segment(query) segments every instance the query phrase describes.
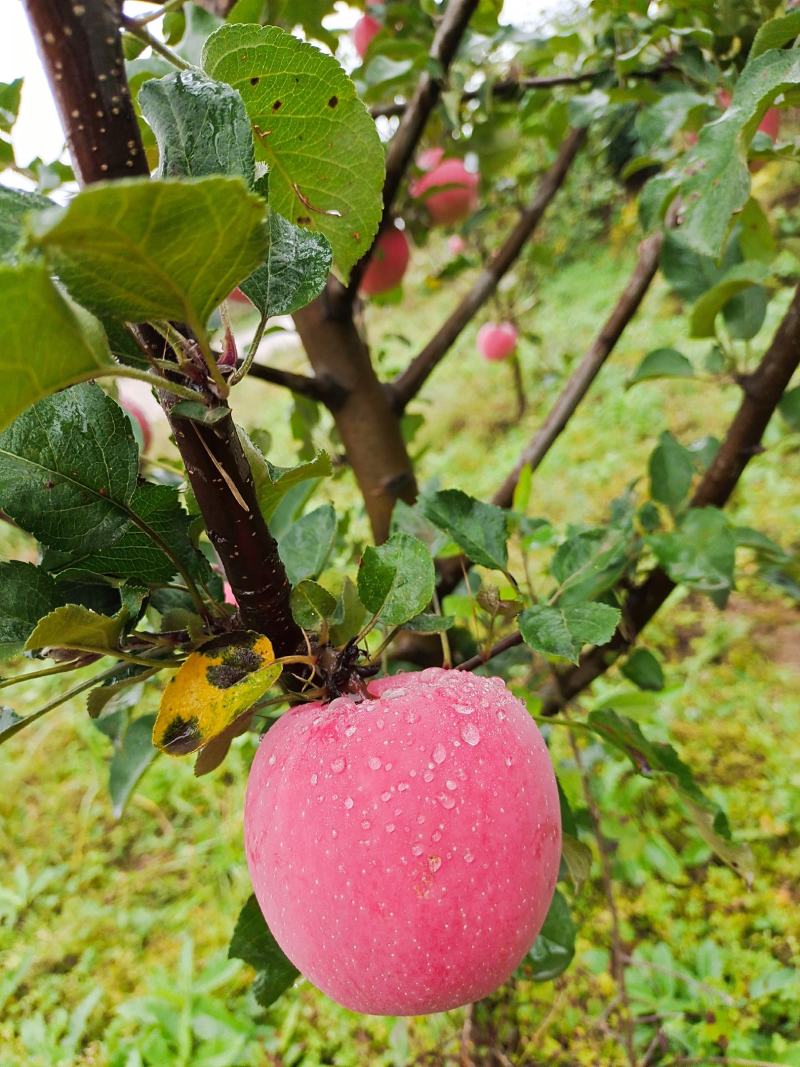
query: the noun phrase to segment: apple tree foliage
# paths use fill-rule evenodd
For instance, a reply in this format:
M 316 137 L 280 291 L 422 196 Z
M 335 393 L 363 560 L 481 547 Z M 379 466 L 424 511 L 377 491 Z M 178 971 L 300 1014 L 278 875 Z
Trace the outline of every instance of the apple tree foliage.
M 625 711 L 632 687 L 655 703 L 666 682 L 659 660 L 636 638 L 674 586 L 698 591 L 723 609 L 743 565 L 792 598 L 800 596 L 800 571 L 793 555 L 757 530 L 736 526 L 722 508 L 776 408 L 786 431 L 800 429 L 800 387 L 788 388 L 800 349 L 797 296 L 771 342 L 762 329 L 772 301 L 784 308 L 800 274 L 795 228 L 779 226 L 752 189 L 757 166 L 797 161 L 795 141 L 758 131 L 767 111 L 800 103 L 800 15 L 774 3 L 726 5 L 680 0 L 658 4 L 597 0 L 572 23 L 529 30 L 499 24 L 497 0 L 373 4 L 382 27 L 355 68 L 346 33 L 330 29 L 331 1 L 294 6 L 251 0 L 203 6 L 169 4 L 155 49 L 146 23 L 125 16 L 117 27 L 147 173 L 84 173 L 79 192 L 66 163 L 16 160 L 12 141 L 22 84 L 0 84 L 0 160 L 10 179 L 0 190 L 0 364 L 0 516 L 31 536 L 36 562 L 0 562 L 0 653 L 7 664 L 0 687 L 24 693 L 26 677 L 80 671 L 79 681 L 40 709 L 0 710 L 3 743 L 78 695 L 111 746 L 109 786 L 117 815 L 154 759 L 194 753 L 198 775 L 218 767 L 237 733 L 262 729 L 302 693 L 320 694 L 342 664 L 401 666 L 422 646 L 466 667 L 506 674 L 523 658 L 534 682 L 518 690 L 534 714 L 553 715 L 618 659 L 621 686 L 599 702 L 587 690 L 569 720 L 644 777 L 664 780 L 719 859 L 750 878 L 748 853 L 674 747 L 650 736 Z M 418 250 L 430 239 L 424 203 L 408 194 L 418 149 L 439 145 L 479 169 L 482 207 L 461 227 L 466 247 L 433 280 L 443 282 L 488 263 L 488 278 L 419 357 L 417 390 L 511 269 L 502 299 L 522 306 L 538 271 L 559 264 L 554 242 L 534 241 L 526 189 L 549 204 L 572 163 L 606 173 L 610 194 L 636 200 L 641 235 L 656 235 L 659 272 L 686 308 L 686 337 L 708 339 L 702 365 L 674 347 L 649 351 L 627 384 L 638 391 L 656 378 L 679 377 L 706 391 L 741 384 L 743 403 L 726 439 L 681 440 L 664 429 L 636 484 L 615 500 L 597 496 L 607 520 L 561 528 L 535 512 L 532 465 L 520 463 L 511 500 L 485 502 L 449 486 L 416 487 L 406 446 L 419 422 L 436 416 L 381 380 L 353 324 L 357 282 L 381 226 L 400 217 Z M 295 390 L 296 467 L 270 463 L 268 434 L 233 429 L 226 397 L 260 370 L 253 357 L 270 318 L 296 313 L 315 374 L 270 378 Z M 348 412 L 374 385 L 386 405 L 380 426 L 403 462 L 381 475 L 394 494 L 387 521 L 364 492 L 376 544 L 365 543 L 361 511 L 337 515 L 325 498 L 325 478 L 370 479 Z M 569 966 L 576 933 L 568 901 L 588 873 L 591 856 L 563 793 L 563 888 L 524 967 L 543 981 Z M 123 376 L 147 382 L 168 414 L 183 462 L 143 460 L 113 383 Z M 257 998 L 269 1004 L 296 976 L 250 901 L 237 922 L 231 951 L 257 967 Z M 275 603 L 251 607 L 251 594 L 216 528 L 225 511 L 247 522 L 275 581 Z M 238 286 L 261 316 L 255 340 L 239 363 L 218 361 L 227 330 L 226 298 Z M 357 338 L 361 375 L 340 381 L 317 354 Z M 346 447 L 351 473 L 312 445 L 326 407 Z M 158 716 L 137 713 L 145 687 L 165 687 Z M 225 602 L 223 574 L 240 605 Z M 622 330 L 636 312 L 622 301 Z

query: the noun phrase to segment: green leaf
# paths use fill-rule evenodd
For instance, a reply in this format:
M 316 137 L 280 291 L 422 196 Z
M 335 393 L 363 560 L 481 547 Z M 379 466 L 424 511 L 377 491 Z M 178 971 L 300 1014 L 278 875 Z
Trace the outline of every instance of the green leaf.
M 660 259 L 661 270 L 673 291 L 686 301 L 693 302 L 717 282 L 724 272 L 710 256 L 701 255 L 688 245 L 684 233 L 667 231 L 664 235 Z
M 396 500 L 392 515 L 390 533 L 402 532 L 415 537 L 427 545 L 431 556 L 437 557 L 449 545 L 453 545 L 451 538 L 431 522 L 422 512 L 421 497 L 414 506 L 409 505 L 401 499 Z
M 47 648 L 64 648 L 88 651 L 113 651 L 118 649 L 124 621 L 123 615 L 112 617 L 102 615 L 82 606 L 69 604 L 57 608 L 40 619 L 24 646 L 29 650 L 37 650 Z
M 240 289 L 264 316 L 270 317 L 290 313 L 310 303 L 323 289 L 331 268 L 333 255 L 331 246 L 325 236 L 295 225 L 271 209 L 268 219 L 270 243 L 267 261 L 239 285 Z
M 16 712 L 5 706 L 0 706 L 0 745 L 48 712 L 52 706 L 48 705 L 36 712 L 21 718 Z
M 720 857 L 749 882 L 752 877 L 752 859 L 748 847 L 732 845 L 727 820 L 718 805 L 706 796 L 699 787 L 690 768 L 684 763 L 671 744 L 650 741 L 635 721 L 610 709 L 598 709 L 589 713 L 587 724 L 593 731 L 628 757 L 638 773 L 648 778 L 664 776 L 676 791 L 686 806 L 701 835 Z
M 98 313 L 131 321 L 175 319 L 201 331 L 210 313 L 267 255 L 267 239 L 263 200 L 249 191 L 241 177 L 208 177 L 195 179 L 173 180 L 130 179 L 95 185 L 81 191 L 67 206 L 40 213 L 32 220 L 30 241 L 47 254 L 60 278 L 80 302 Z
M 695 374 L 692 365 L 685 355 L 672 348 L 659 348 L 648 353 L 643 359 L 626 383 L 626 389 L 641 381 L 663 378 L 691 378 Z
M 336 531 L 336 518 L 334 508 L 329 504 L 324 504 L 298 519 L 278 541 L 278 550 L 285 567 L 290 582 L 293 586 L 305 579 L 317 577 L 324 567 L 333 545 Z
M 651 455 L 649 461 L 650 490 L 652 498 L 674 509 L 684 500 L 690 488 L 694 472 L 694 466 L 690 452 L 676 440 L 670 432 L 666 431 L 659 437 L 659 443 Z
M 289 468 L 275 466 L 268 461 L 254 442 L 241 427 L 236 427 L 253 474 L 256 496 L 265 521 L 269 523 L 282 499 L 290 490 L 304 482 L 330 476 L 332 472 L 332 465 L 329 455 L 323 451 L 317 452 L 311 459 Z
M 4 384 L 0 392 L 0 431 L 6 428 L 18 414 L 41 398 L 75 383 L 98 375 L 113 364 L 100 323 L 84 312 L 80 313 L 63 297 L 41 264 L 27 263 L 16 267 L 0 266 L 0 332 L 3 338 L 0 362 Z
M 337 604 L 336 598 L 322 586 L 312 580 L 302 580 L 291 592 L 291 610 L 296 622 L 305 630 L 319 630 L 322 624 L 334 614 Z
M 12 561 L 0 563 L 0 658 L 5 658 L 20 652 L 40 618 L 62 604 L 64 599 L 54 579 L 41 568 L 28 563 Z
M 735 538 L 724 513 L 712 507 L 688 510 L 676 531 L 650 534 L 647 540 L 660 564 L 674 581 L 709 594 L 726 594 L 732 589 L 735 560 Z
M 779 49 L 800 35 L 800 11 L 796 10 L 788 14 L 770 19 L 762 24 L 757 31 L 752 43 L 748 58 L 750 62 L 771 49 Z
M 424 498 L 422 508 L 424 515 L 437 526 L 448 533 L 475 564 L 507 573 L 508 562 L 506 513 L 499 507 L 476 500 L 460 490 L 452 489 L 440 491 Z
M 141 88 L 138 99 L 142 114 L 154 132 L 159 150 L 158 178 L 201 177 L 217 174 L 243 177 L 251 187 L 255 180 L 255 169 L 253 139 L 250 121 L 239 93 L 226 83 L 212 80 L 198 70 L 190 69 L 172 73 L 163 78 L 148 80 Z
M 535 943 L 528 953 L 528 961 L 532 964 L 534 981 L 547 981 L 555 978 L 566 970 L 575 954 L 575 944 L 576 930 L 566 899 L 557 889 L 552 899 L 547 916 Z
M 415 537 L 398 531 L 380 546 L 365 548 L 358 573 L 358 593 L 361 601 L 370 612 L 378 617 L 378 622 L 388 627 L 402 625 L 422 612 L 432 598 L 435 585 L 435 569 L 427 547 Z
M 9 134 L 16 121 L 21 102 L 23 79 L 17 78 L 10 82 L 0 83 L 0 130 Z
M 720 255 L 732 216 L 743 208 L 749 196 L 750 178 L 747 163 L 748 148 L 763 116 L 777 95 L 800 84 L 800 54 L 795 50 L 787 51 L 769 50 L 750 60 L 741 73 L 735 87 L 730 105 L 720 118 L 700 131 L 697 145 L 687 158 L 679 192 L 685 205 L 684 220 L 681 229 L 688 243 L 698 252 L 715 257 Z
M 771 274 L 766 265 L 757 261 L 749 261 L 735 264 L 726 271 L 719 281 L 699 298 L 692 309 L 690 320 L 690 331 L 692 337 L 715 337 L 715 321 L 717 316 L 734 296 L 767 280 Z
M 591 870 L 592 857 L 591 850 L 575 836 L 568 833 L 562 833 L 562 859 L 568 871 L 576 892 L 589 877 Z
M 336 262 L 345 274 L 363 254 L 374 238 L 381 215 L 384 174 L 384 154 L 374 122 L 356 95 L 354 86 L 334 58 L 279 28 L 237 24 L 222 27 L 206 41 L 202 65 L 210 77 L 232 84 L 240 92 L 256 135 L 256 158 L 265 161 L 270 167 L 270 204 L 273 209 L 292 222 L 324 234 L 330 242 Z
M 171 408 L 171 416 L 197 422 L 204 425 L 212 425 L 226 417 L 229 413 L 228 409 L 222 406 L 214 407 L 209 407 L 198 401 L 181 400 Z
M 121 746 L 113 755 L 109 770 L 109 789 L 115 818 L 120 818 L 134 789 L 147 769 L 159 753 L 152 743 L 152 732 L 156 717 L 153 713 L 136 718 L 128 727 L 123 738 Z
M 778 409 L 781 415 L 793 431 L 800 432 L 800 386 L 797 386 L 785 392 L 778 405 Z
M 367 612 L 364 606 L 360 601 L 355 583 L 347 576 L 345 576 L 330 627 L 330 642 L 336 646 L 341 646 L 345 644 L 359 633 L 367 619 Z
M 558 548 L 552 558 L 550 566 L 552 573 L 560 588 L 558 600 L 560 605 L 585 603 L 594 600 L 615 586 L 635 556 L 631 523 L 624 528 L 597 527 L 572 533 Z
M 646 649 L 636 649 L 623 664 L 621 668 L 622 674 L 642 690 L 661 691 L 666 683 L 661 665 L 653 653 Z
M 586 644 L 599 645 L 608 642 L 615 632 L 621 616 L 619 609 L 600 603 L 591 603 L 560 608 L 544 605 L 534 605 L 519 616 L 519 628 L 524 641 L 536 651 L 565 658 L 577 664 L 581 649 Z
M 17 250 L 24 230 L 24 221 L 29 212 L 40 210 L 54 206 L 51 200 L 38 194 L 0 186 L 0 263 L 15 264 L 18 260 Z
M 445 616 L 429 613 L 422 613 L 407 621 L 404 625 L 405 629 L 415 632 L 432 634 L 445 632 L 454 625 L 455 620 L 454 616 Z
M 81 562 L 77 573 L 116 573 L 123 577 L 139 577 L 145 584 L 168 580 L 177 572 L 176 559 L 196 574 L 208 573 L 208 565 L 189 541 L 189 518 L 179 504 L 177 489 L 166 485 L 138 484 L 138 453 L 129 421 L 122 409 L 97 386 L 88 382 L 48 397 L 20 416 L 0 437 L 0 505 L 9 516 L 51 550 L 45 555 L 47 568 L 67 570 L 70 564 Z
M 239 915 L 228 950 L 228 958 L 242 959 L 257 971 L 253 991 L 259 1004 L 263 1007 L 269 1007 L 294 981 L 299 974 L 298 970 L 284 954 L 268 927 L 254 895 L 251 895 Z

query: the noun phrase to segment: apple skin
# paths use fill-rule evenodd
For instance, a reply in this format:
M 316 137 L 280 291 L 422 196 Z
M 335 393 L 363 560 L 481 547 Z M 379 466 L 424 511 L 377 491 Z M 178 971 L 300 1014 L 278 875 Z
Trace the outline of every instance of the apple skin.
M 380 233 L 374 251 L 360 284 L 360 291 L 366 295 L 377 295 L 391 290 L 401 282 L 410 261 L 410 247 L 405 233 L 393 226 Z
M 450 225 L 462 221 L 475 211 L 478 204 L 477 188 L 479 180 L 478 175 L 468 171 L 461 160 L 452 158 L 443 159 L 412 183 L 410 190 L 412 197 L 417 198 L 424 197 L 424 205 L 433 221 L 443 225 Z M 440 186 L 447 186 L 440 192 L 428 192 Z
M 480 353 L 486 361 L 502 361 L 509 357 L 517 346 L 518 332 L 515 326 L 510 322 L 494 323 L 489 322 L 483 325 L 478 332 L 477 339 L 477 346 Z
M 142 443 L 141 452 L 146 453 L 152 443 L 152 431 L 149 417 L 141 407 L 133 401 L 127 397 L 120 401 L 121 405 L 126 413 L 137 424 L 141 431 Z
M 360 58 L 363 59 L 372 40 L 382 28 L 381 23 L 376 19 L 367 13 L 359 19 L 354 26 L 351 35 L 354 46 Z
M 412 1015 L 445 1011 L 488 995 L 511 975 L 533 943 L 546 916 L 558 876 L 561 848 L 560 808 L 555 777 L 545 743 L 524 705 L 509 692 L 502 680 L 435 668 L 371 681 L 369 699 L 357 704 L 352 696 L 297 707 L 283 715 L 260 742 L 248 779 L 244 820 L 247 861 L 256 897 L 270 928 L 282 949 L 308 979 L 346 1008 L 368 1014 Z

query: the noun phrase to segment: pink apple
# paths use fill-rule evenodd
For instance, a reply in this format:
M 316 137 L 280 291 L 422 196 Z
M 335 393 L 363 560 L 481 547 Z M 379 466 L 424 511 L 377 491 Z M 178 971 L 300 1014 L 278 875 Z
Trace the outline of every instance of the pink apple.
M 431 147 L 421 151 L 418 155 L 416 161 L 418 168 L 423 171 L 429 171 L 435 167 L 441 162 L 444 155 L 444 149 L 440 147 Z
M 314 984 L 349 1009 L 370 1014 L 408 1015 L 444 1011 L 485 997 L 512 974 L 534 942 L 546 915 L 558 876 L 561 845 L 559 802 L 554 774 L 544 741 L 524 705 L 497 679 L 434 668 L 422 672 L 379 679 L 369 684 L 370 698 L 359 703 L 351 696 L 299 706 L 283 715 L 262 740 L 249 773 L 244 816 L 246 854 L 255 894 L 271 930 L 285 953 Z
M 477 188 L 479 179 L 478 175 L 468 171 L 460 159 L 449 158 L 441 161 L 412 183 L 410 190 L 412 197 L 421 198 L 432 220 L 438 223 L 448 225 L 461 221 L 470 215 L 476 208 L 478 203 Z M 430 192 L 442 186 L 442 192 Z
M 237 287 L 229 295 L 228 299 L 238 303 L 244 303 L 252 306 L 249 300 L 241 290 Z
M 450 251 L 454 256 L 458 256 L 464 253 L 466 249 L 466 243 L 461 235 L 455 234 L 448 239 L 448 247 Z
M 371 15 L 367 14 L 360 18 L 353 28 L 352 33 L 352 40 L 359 57 L 363 59 L 372 40 L 382 28 L 381 23 Z
M 509 322 L 494 323 L 490 322 L 483 325 L 478 332 L 477 339 L 477 346 L 480 353 L 486 361 L 503 361 L 515 350 L 518 339 L 518 332 L 515 326 Z
M 141 452 L 146 453 L 152 442 L 152 430 L 150 420 L 144 410 L 134 401 L 126 397 L 120 401 L 122 407 L 131 420 L 140 428 L 142 441 Z
M 367 295 L 376 295 L 389 291 L 399 284 L 405 274 L 410 258 L 410 247 L 405 233 L 392 226 L 382 232 L 377 239 L 375 248 L 360 285 L 360 291 Z

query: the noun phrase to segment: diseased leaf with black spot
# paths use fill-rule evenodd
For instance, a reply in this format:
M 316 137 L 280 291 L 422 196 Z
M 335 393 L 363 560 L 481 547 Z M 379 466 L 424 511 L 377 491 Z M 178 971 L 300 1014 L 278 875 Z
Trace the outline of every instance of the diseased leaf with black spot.
M 247 631 L 216 637 L 190 655 L 166 685 L 153 731 L 154 746 L 171 755 L 183 755 L 198 750 L 220 734 L 243 712 L 256 702 L 274 685 L 281 673 L 281 665 L 276 663 L 271 643 L 266 637 Z

